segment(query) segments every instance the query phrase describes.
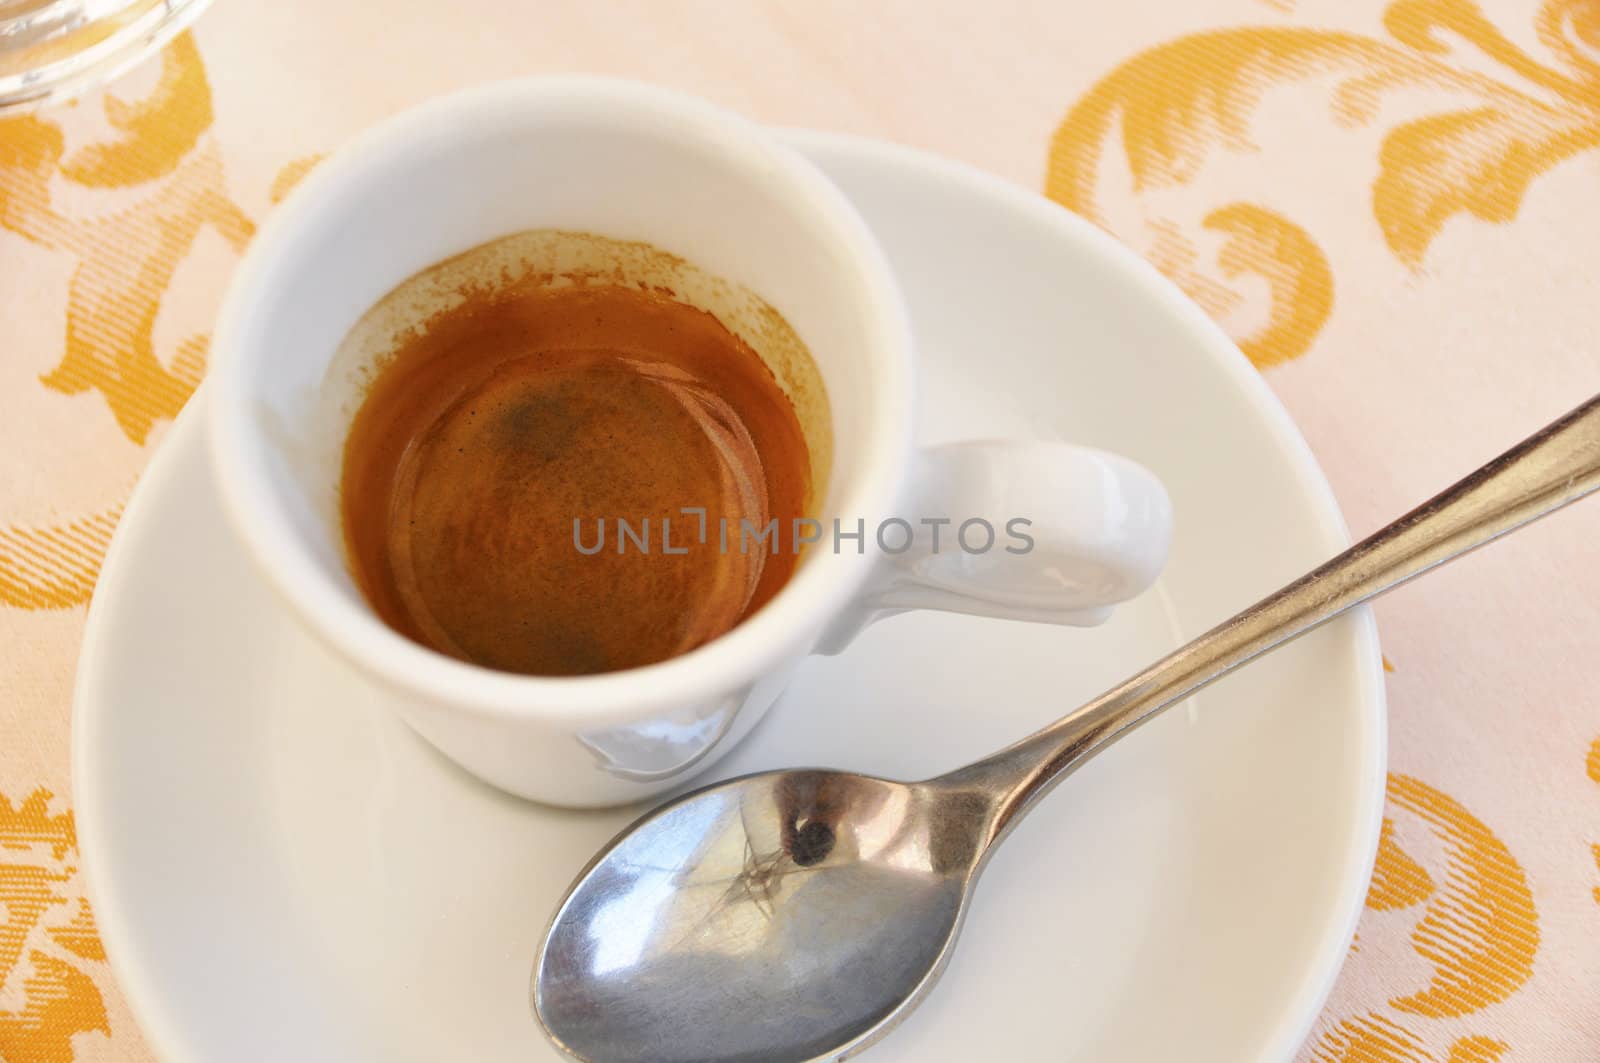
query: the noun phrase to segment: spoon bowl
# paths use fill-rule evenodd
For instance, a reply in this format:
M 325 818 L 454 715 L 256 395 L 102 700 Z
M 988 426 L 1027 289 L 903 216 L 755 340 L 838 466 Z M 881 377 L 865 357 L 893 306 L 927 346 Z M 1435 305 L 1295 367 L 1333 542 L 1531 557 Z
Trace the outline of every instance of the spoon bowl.
M 784 771 L 744 777 L 704 789 L 648 815 L 631 827 L 581 874 L 562 904 L 535 967 L 533 1009 L 549 1035 L 572 1056 L 599 1063 L 768 1063 L 841 1058 L 881 1036 L 931 988 L 951 952 L 983 854 L 975 842 L 992 807 L 978 792 L 931 783 L 906 784 L 835 771 Z

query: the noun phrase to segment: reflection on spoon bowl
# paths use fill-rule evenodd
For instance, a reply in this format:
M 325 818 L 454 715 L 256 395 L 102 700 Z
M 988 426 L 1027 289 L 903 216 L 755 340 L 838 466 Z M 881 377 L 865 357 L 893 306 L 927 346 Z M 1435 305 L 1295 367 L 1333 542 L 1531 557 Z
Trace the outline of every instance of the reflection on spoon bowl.
M 658 811 L 636 825 L 582 874 L 560 909 L 535 968 L 534 1009 L 551 1037 L 577 1058 L 606 1063 L 717 1063 L 811 1059 L 863 1045 L 932 986 L 956 936 L 982 833 L 970 819 L 987 807 L 978 795 L 926 784 L 895 783 L 851 774 L 803 771 L 770 773 L 723 783 Z

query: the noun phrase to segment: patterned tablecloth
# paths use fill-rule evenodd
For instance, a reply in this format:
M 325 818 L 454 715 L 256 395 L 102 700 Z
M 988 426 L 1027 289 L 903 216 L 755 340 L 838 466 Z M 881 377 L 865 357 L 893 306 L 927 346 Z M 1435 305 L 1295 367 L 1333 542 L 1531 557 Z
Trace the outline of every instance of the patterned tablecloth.
M 0 120 L 0 1057 L 8 1063 L 149 1059 L 149 1052 L 109 970 L 83 890 L 69 792 L 69 706 L 75 656 L 100 560 L 132 485 L 205 370 L 209 327 L 231 269 L 264 217 L 321 155 L 378 118 L 437 93 L 484 79 L 572 69 L 639 77 L 698 93 L 764 120 L 886 137 L 971 161 L 1091 217 L 1147 256 L 1227 328 L 1289 407 L 1325 467 L 1354 530 L 1367 531 L 1600 387 L 1600 0 L 1129 0 L 1115 5 L 1030 0 L 716 3 L 627 0 L 469 0 L 444 4 L 221 0 L 195 30 L 103 93 L 38 115 Z M 1381 852 L 1357 944 L 1302 1060 L 1396 1063 L 1600 1060 L 1600 544 L 1600 504 L 1588 503 L 1378 605 L 1390 673 L 1391 773 Z

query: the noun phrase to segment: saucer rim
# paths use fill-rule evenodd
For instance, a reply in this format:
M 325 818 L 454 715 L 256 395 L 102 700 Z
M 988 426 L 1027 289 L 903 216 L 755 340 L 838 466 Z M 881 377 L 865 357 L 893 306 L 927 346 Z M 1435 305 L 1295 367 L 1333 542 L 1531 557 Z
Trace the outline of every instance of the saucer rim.
M 113 814 L 101 815 L 104 790 L 88 770 L 96 744 L 97 689 L 105 686 L 93 662 L 102 658 L 100 646 L 109 636 L 97 619 L 100 602 L 116 597 L 123 557 L 146 508 L 178 467 L 175 440 L 204 431 L 209 388 L 202 383 L 168 431 L 135 488 L 108 549 L 87 618 L 73 687 L 71 785 L 86 890 L 115 980 L 145 1039 L 160 1058 L 183 1059 L 183 1022 L 144 971 L 129 940 L 136 920 L 116 903 L 118 895 L 98 872 L 109 846 L 105 829 Z M 1263 419 L 1312 501 L 1317 532 L 1334 552 L 1349 545 L 1349 533 L 1330 485 L 1296 424 L 1262 377 L 1220 328 L 1159 272 L 1098 227 L 1033 192 L 972 165 L 915 148 L 857 135 L 778 127 L 777 137 L 826 169 L 826 158 L 877 158 L 918 169 L 934 180 L 964 186 L 981 197 L 1002 199 L 1009 208 L 1031 212 L 1073 239 L 1090 244 L 1097 260 L 1113 262 L 1127 276 L 1153 290 L 1190 330 L 1197 348 L 1203 349 Z M 1386 788 L 1387 734 L 1386 695 L 1376 621 L 1366 605 L 1336 626 L 1347 632 L 1354 670 L 1361 777 L 1353 785 L 1362 807 L 1352 819 L 1356 828 L 1342 856 L 1343 870 L 1316 947 L 1289 1002 L 1272 1022 L 1260 1058 L 1291 1059 L 1309 1035 L 1344 963 L 1360 917 L 1376 857 Z

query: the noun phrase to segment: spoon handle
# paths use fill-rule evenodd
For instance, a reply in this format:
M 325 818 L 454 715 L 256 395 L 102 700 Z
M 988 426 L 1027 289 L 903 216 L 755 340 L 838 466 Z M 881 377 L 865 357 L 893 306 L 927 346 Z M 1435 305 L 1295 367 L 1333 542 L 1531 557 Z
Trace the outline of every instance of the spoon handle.
M 1054 785 L 1091 756 L 1158 713 L 1243 664 L 1382 593 L 1600 488 L 1600 398 L 1599 394 L 1438 495 L 1312 571 L 1217 626 L 1048 727 L 994 755 L 948 776 L 942 782 L 985 789 L 995 801 L 988 841 L 995 843 Z

